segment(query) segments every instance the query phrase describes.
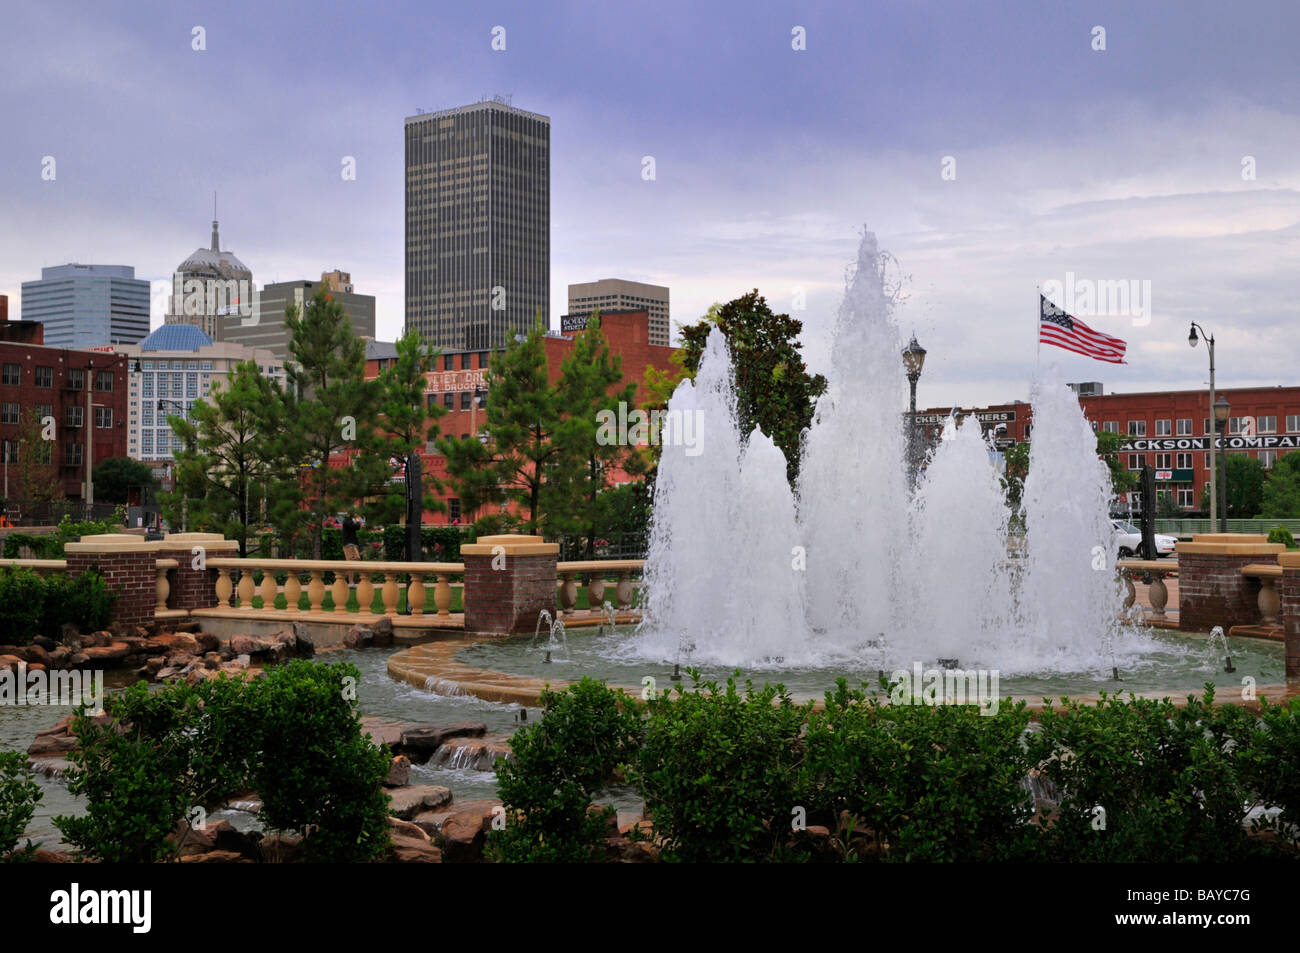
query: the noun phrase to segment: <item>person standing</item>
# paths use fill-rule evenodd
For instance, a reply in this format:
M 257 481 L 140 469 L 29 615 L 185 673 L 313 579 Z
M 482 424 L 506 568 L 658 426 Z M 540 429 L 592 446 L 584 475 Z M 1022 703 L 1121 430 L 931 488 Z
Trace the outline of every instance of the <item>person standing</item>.
M 349 511 L 345 516 L 342 525 L 342 547 L 345 561 L 360 561 L 361 557 L 359 549 L 358 534 L 360 523 L 353 512 Z M 355 585 L 356 579 L 355 574 L 349 570 L 348 577 L 350 587 Z

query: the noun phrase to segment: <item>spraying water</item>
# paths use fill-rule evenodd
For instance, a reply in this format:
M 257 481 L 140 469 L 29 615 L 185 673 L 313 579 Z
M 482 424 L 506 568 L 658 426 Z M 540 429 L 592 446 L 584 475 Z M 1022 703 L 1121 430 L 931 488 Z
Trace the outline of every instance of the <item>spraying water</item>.
M 618 653 L 682 663 L 694 661 L 760 668 L 871 660 L 885 667 L 938 657 L 1013 672 L 1104 671 L 1133 662 L 1151 643 L 1117 621 L 1122 602 L 1109 517 L 1110 477 L 1095 451 L 1095 436 L 1075 397 L 1053 367 L 1033 385 L 1034 434 L 1023 502 L 1028 538 L 1022 559 L 1007 552 L 1008 516 L 1000 480 L 978 420 L 949 426 L 915 494 L 909 493 L 906 468 L 905 380 L 898 329 L 875 236 L 865 232 L 839 313 L 832 352 L 834 372 L 804 435 L 797 487 L 791 492 L 780 450 L 760 431 L 739 433 L 727 343 L 716 328 L 708 338 L 695 381 L 679 384 L 668 410 L 694 415 L 701 438 L 692 455 L 665 437 L 655 492 L 650 544 L 646 562 L 647 606 L 639 631 Z

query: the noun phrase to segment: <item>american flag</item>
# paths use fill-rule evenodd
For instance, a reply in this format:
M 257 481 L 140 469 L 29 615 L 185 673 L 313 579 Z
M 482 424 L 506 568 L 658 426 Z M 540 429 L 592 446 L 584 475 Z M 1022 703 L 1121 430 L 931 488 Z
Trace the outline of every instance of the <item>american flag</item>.
M 1126 348 L 1126 341 L 1093 330 L 1077 318 L 1067 314 L 1040 293 L 1040 342 L 1053 345 L 1106 362 L 1122 364 Z

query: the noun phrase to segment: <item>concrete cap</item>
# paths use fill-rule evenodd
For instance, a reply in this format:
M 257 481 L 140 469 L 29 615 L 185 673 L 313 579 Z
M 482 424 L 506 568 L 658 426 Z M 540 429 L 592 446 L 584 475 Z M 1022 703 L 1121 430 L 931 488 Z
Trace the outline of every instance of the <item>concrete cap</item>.
M 559 555 L 559 543 L 548 543 L 540 536 L 509 534 L 481 537 L 475 543 L 462 545 L 460 549 L 462 556 L 491 556 L 499 554 L 510 556 L 541 555 Z
M 82 542 L 70 542 L 65 545 L 65 554 L 81 554 L 148 553 L 157 552 L 163 545 L 161 541 L 145 541 L 141 536 L 130 534 L 101 534 L 82 537 Z

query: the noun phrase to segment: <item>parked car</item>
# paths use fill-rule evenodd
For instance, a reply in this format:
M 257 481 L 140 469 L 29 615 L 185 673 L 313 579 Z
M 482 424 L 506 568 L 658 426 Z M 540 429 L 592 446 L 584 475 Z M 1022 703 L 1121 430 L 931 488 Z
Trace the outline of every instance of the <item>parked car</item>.
M 1131 558 L 1140 551 L 1142 537 L 1140 529 L 1127 521 L 1120 519 L 1112 519 L 1112 524 L 1117 535 L 1118 551 L 1118 558 Z M 1168 556 L 1174 554 L 1177 541 L 1176 537 L 1163 534 L 1155 534 L 1154 538 L 1157 558 Z

